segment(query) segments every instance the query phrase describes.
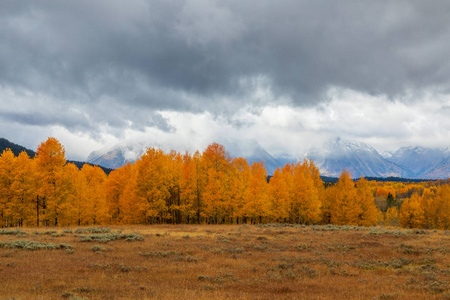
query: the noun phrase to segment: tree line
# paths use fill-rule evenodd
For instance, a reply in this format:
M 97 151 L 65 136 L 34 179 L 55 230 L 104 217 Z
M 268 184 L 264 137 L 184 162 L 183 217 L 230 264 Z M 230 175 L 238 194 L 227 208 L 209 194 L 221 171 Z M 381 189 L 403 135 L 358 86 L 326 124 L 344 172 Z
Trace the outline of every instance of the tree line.
M 221 224 L 266 223 L 327 224 L 369 226 L 383 222 L 389 225 L 401 225 L 405 227 L 449 229 L 450 223 L 450 188 L 448 184 L 426 189 L 413 194 L 402 203 L 389 204 L 385 210 L 376 205 L 375 198 L 377 186 L 362 178 L 355 183 L 348 172 L 343 171 L 337 183 L 325 186 L 314 163 L 307 160 L 279 168 L 269 180 L 263 163 L 257 162 L 250 165 L 244 158 L 231 158 L 222 145 L 215 143 L 209 145 L 205 151 L 183 154 L 173 151 L 166 153 L 160 149 L 150 148 L 133 164 L 129 163 L 107 175 L 99 167 L 86 164 L 80 169 L 72 163 L 67 163 L 64 148 L 56 138 L 49 138 L 38 146 L 35 156 L 31 158 L 25 151 L 16 156 L 8 148 L 0 156 L 0 223 L 2 227 L 13 226 L 59 226 L 115 224 L 159 224 L 163 223 L 184 224 Z

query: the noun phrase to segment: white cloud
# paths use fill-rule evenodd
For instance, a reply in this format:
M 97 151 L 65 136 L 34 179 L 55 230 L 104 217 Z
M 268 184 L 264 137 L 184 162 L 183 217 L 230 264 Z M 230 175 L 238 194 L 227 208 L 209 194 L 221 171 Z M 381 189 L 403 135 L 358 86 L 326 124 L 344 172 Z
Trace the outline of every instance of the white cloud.
M 416 2 L 356 4 L 352 1 L 344 1 L 337 6 L 334 1 L 231 1 L 183 0 L 178 2 L 133 0 L 126 3 L 122 1 L 63 1 L 56 3 L 29 1 L 0 3 L 0 36 L 3 42 L 0 48 L 0 135 L 33 149 L 52 134 L 65 144 L 68 157 L 82 160 L 93 150 L 119 143 L 134 143 L 169 147 L 179 151 L 203 149 L 211 142 L 222 138 L 255 139 L 270 152 L 298 154 L 301 150 L 330 137 L 340 136 L 369 143 L 381 150 L 393 150 L 403 145 L 448 146 L 450 127 L 450 102 L 449 91 L 450 65 L 447 58 L 450 37 L 447 2 Z
M 188 151 L 204 150 L 209 143 L 226 139 L 255 139 L 272 154 L 287 153 L 299 156 L 304 150 L 329 138 L 340 136 L 347 139 L 362 141 L 372 145 L 379 150 L 396 150 L 399 146 L 418 145 L 433 147 L 447 147 L 450 135 L 450 122 L 448 115 L 450 108 L 450 97 L 444 94 L 432 93 L 423 93 L 423 101 L 390 100 L 382 96 L 374 96 L 348 89 L 333 87 L 327 93 L 328 101 L 315 106 L 301 107 L 267 104 L 276 102 L 270 88 L 265 88 L 260 83 L 254 94 L 265 104 L 256 109 L 250 104 L 244 106 L 233 115 L 219 115 L 206 112 L 187 112 L 168 110 L 153 111 L 146 109 L 139 110 L 112 102 L 104 108 L 102 112 L 113 114 L 118 111 L 118 121 L 110 123 L 95 120 L 95 116 L 101 114 L 101 107 L 95 105 L 97 112 L 88 112 L 89 105 L 83 106 L 79 104 L 62 109 L 62 105 L 51 106 L 53 102 L 38 95 L 31 111 L 40 117 L 35 119 L 23 107 L 29 104 L 28 98 L 35 95 L 20 95 L 4 89 L 0 90 L 4 109 L 0 111 L 3 115 L 2 122 L 3 136 L 33 149 L 49 136 L 55 136 L 65 145 L 68 158 L 84 161 L 91 151 L 118 144 L 138 144 L 142 148 L 153 146 L 161 147 L 167 150 L 172 149 L 182 152 Z M 13 117 L 21 116 L 28 123 L 21 125 L 23 129 L 20 135 L 9 135 L 4 132 L 13 131 L 17 123 L 9 117 L 8 113 L 13 113 Z M 147 126 L 135 126 L 135 117 L 140 124 L 145 116 L 150 119 Z M 84 120 L 89 124 L 84 127 L 77 124 L 78 120 Z M 97 124 L 94 132 L 89 129 L 93 124 Z M 48 115 L 48 119 L 41 117 Z

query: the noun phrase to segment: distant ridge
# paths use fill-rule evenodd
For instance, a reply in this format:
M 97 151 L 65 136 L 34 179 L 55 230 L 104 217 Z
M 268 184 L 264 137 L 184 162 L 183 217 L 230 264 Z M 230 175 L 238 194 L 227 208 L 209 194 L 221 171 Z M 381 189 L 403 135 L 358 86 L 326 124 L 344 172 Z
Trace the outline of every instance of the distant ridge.
M 403 182 L 401 183 L 415 182 L 415 183 L 427 181 L 436 181 L 440 179 L 415 179 L 396 177 L 361 177 L 369 181 L 386 182 Z M 321 176 L 322 181 L 325 183 L 335 183 L 340 179 L 337 177 L 333 177 Z M 361 178 L 354 178 L 354 181 L 356 182 Z
M 21 152 L 25 151 L 30 158 L 31 158 L 35 157 L 36 153 L 35 151 L 26 148 L 20 145 L 14 143 L 4 138 L 0 138 L 0 155 L 5 150 L 9 148 L 13 152 L 15 156 L 18 156 Z M 75 161 L 71 160 L 67 160 L 66 162 L 75 164 L 80 170 L 84 164 L 87 164 L 93 166 L 97 166 L 103 169 L 103 171 L 107 174 L 109 174 L 112 170 L 113 169 L 103 167 L 103 166 L 93 164 L 86 162 Z
M 8 140 L 4 138 L 0 138 L 0 149 L 1 153 L 8 148 L 13 152 L 15 156 L 18 156 L 21 152 L 25 151 L 28 155 L 30 157 L 34 157 L 35 155 L 35 151 L 33 151 L 22 146 L 11 142 Z
M 313 160 L 318 167 L 322 175 L 332 177 L 338 177 L 342 171 L 344 169 L 350 172 L 353 178 L 367 177 L 379 179 L 382 178 L 400 178 L 399 181 L 424 181 L 438 179 L 446 179 L 450 177 L 450 149 L 433 149 L 421 147 L 403 147 L 394 152 L 385 152 L 381 156 L 372 146 L 359 142 L 351 141 L 339 138 L 335 138 L 327 141 L 320 147 L 314 147 L 309 149 L 303 157 Z
M 441 179 L 432 179 L 422 178 L 424 179 L 416 178 L 412 178 L 392 177 L 363 177 L 367 180 L 370 181 L 387 182 L 400 182 L 405 183 L 410 182 L 414 182 L 419 183 L 417 182 L 432 181 L 436 181 Z

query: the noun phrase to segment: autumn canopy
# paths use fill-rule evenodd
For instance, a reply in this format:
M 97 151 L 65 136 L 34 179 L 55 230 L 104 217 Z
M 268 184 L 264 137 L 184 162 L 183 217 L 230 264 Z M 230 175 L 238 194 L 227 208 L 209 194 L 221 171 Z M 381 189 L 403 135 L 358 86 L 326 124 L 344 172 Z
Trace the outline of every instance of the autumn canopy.
M 355 183 L 348 172 L 344 171 L 336 185 L 327 185 L 321 180 L 319 171 L 312 161 L 305 161 L 280 167 L 269 180 L 263 163 L 257 161 L 250 166 L 244 158 L 231 158 L 222 145 L 213 143 L 202 153 L 166 153 L 159 149 L 149 148 L 139 160 L 113 171 L 107 176 L 101 168 L 86 164 L 79 170 L 74 164 L 66 163 L 65 149 L 56 138 L 50 138 L 39 145 L 35 158 L 30 158 L 24 151 L 16 157 L 8 148 L 0 155 L 0 216 L 1 226 L 57 226 L 111 224 L 201 223 L 218 224 L 266 223 L 327 224 L 369 226 L 381 223 L 419 228 L 450 228 L 450 187 L 447 182 L 433 185 L 397 186 L 387 192 L 389 185 L 361 179 Z

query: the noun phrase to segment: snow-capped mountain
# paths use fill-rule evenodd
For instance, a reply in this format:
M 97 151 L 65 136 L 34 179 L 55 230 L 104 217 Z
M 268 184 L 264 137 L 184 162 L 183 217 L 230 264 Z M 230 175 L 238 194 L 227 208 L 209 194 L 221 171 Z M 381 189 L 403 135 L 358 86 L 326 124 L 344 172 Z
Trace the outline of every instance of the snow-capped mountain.
M 441 153 L 441 159 L 437 164 L 433 165 L 425 171 L 421 177 L 421 178 L 440 179 L 449 178 L 450 176 L 450 148 L 446 148 L 448 149 L 441 150 L 440 155 Z
M 116 145 L 112 147 L 103 149 L 98 151 L 91 152 L 86 160 L 90 163 L 113 169 L 119 168 L 129 162 L 133 163 L 144 153 L 147 147 L 146 147 L 141 144 L 133 144 L 129 145 Z
M 310 148 L 304 155 L 299 155 L 298 159 L 288 154 L 282 154 L 275 156 L 266 151 L 256 140 L 242 140 L 236 139 L 218 140 L 232 157 L 245 157 L 250 165 L 256 161 L 264 162 L 268 175 L 272 175 L 277 168 L 289 163 L 294 163 L 305 158 L 312 159 L 319 168 L 322 175 L 336 177 L 345 169 L 350 172 L 353 178 L 364 177 L 387 177 L 391 176 L 415 179 L 445 179 L 450 177 L 450 148 L 444 149 L 434 149 L 419 147 L 403 147 L 394 152 L 384 152 L 380 154 L 372 147 L 363 143 L 336 138 L 328 141 L 319 147 Z M 145 151 L 147 147 L 154 146 L 143 143 L 131 143 L 116 146 L 93 152 L 88 156 L 88 162 L 112 169 L 117 168 L 127 163 L 136 161 Z M 158 147 L 168 151 L 164 147 Z
M 242 157 L 246 159 L 250 165 L 254 162 L 264 162 L 268 175 L 272 175 L 278 166 L 279 168 L 279 162 L 269 153 L 255 140 L 223 139 L 219 139 L 219 144 L 223 145 L 231 157 Z
M 382 157 L 386 159 L 390 159 L 393 155 L 393 153 L 389 151 L 384 151 L 380 153 L 379 153 Z
M 443 150 L 437 149 L 433 149 L 416 146 L 417 147 L 402 147 L 393 153 L 391 157 L 387 158 L 390 161 L 408 170 L 407 177 L 410 178 L 424 178 L 423 175 L 434 173 L 430 171 L 438 166 L 446 156 Z M 435 173 L 436 172 L 440 173 L 436 169 Z
M 408 172 L 398 165 L 385 159 L 372 147 L 363 143 L 345 140 L 340 138 L 336 138 L 326 142 L 319 148 L 311 148 L 303 157 L 313 160 L 320 170 L 322 175 L 329 176 L 338 177 L 344 168 L 350 172 L 353 178 L 357 178 L 363 176 L 384 177 L 393 176 L 403 176 Z
M 250 165 L 254 162 L 264 162 L 268 175 L 272 175 L 278 167 L 282 167 L 289 163 L 295 163 L 299 160 L 297 158 L 291 155 L 284 153 L 275 156 L 271 154 L 264 148 L 254 139 L 247 140 L 229 139 L 225 139 L 223 140 L 219 140 L 219 143 L 223 145 L 228 153 L 233 157 L 242 157 L 246 159 Z
M 287 164 L 296 164 L 299 160 L 299 158 L 286 153 L 280 153 L 282 154 L 274 155 L 274 156 L 277 162 L 278 162 L 278 166 L 281 167 L 285 166 Z

